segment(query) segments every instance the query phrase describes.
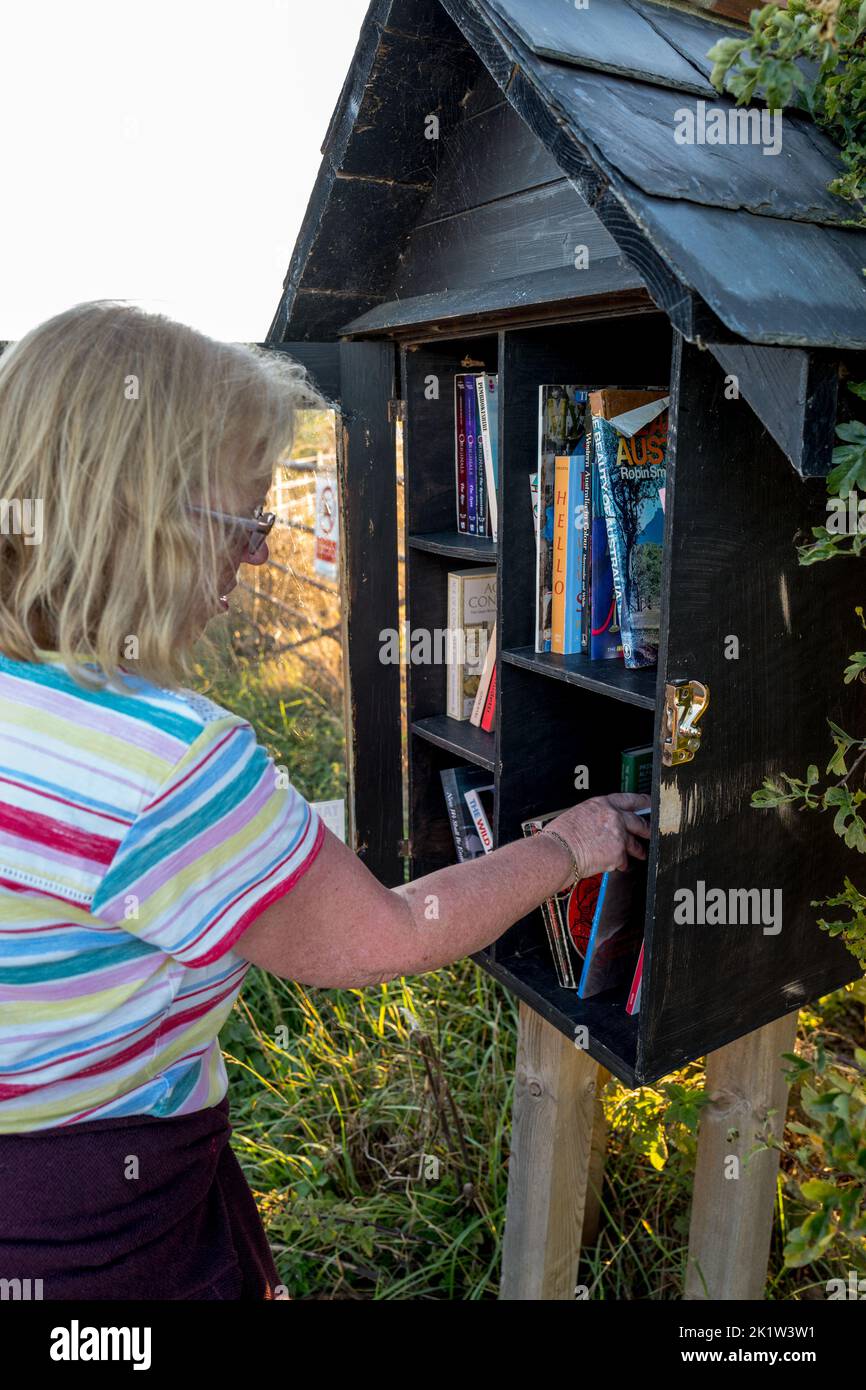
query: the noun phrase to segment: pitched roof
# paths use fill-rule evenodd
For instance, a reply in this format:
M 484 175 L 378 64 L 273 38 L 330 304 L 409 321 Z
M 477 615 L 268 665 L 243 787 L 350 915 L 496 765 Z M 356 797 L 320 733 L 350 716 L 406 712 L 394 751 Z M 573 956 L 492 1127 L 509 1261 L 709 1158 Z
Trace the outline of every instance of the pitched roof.
M 689 337 L 699 318 L 679 312 L 683 302 L 705 306 L 725 331 L 754 343 L 866 348 L 866 230 L 850 226 L 852 208 L 828 192 L 828 183 L 841 169 L 837 150 L 803 113 L 786 111 L 778 128 L 767 110 L 757 143 L 712 143 L 724 122 L 761 121 L 712 89 L 706 52 L 719 37 L 741 31 L 685 8 L 643 0 L 593 0 L 582 11 L 557 0 L 373 0 L 323 150 L 323 162 L 270 334 L 272 341 L 367 331 L 434 316 L 436 305 L 394 303 L 392 294 L 401 248 L 436 185 L 435 150 L 405 136 L 431 109 L 457 119 L 481 64 L 632 263 L 649 292 Z M 695 140 L 678 143 L 691 120 Z

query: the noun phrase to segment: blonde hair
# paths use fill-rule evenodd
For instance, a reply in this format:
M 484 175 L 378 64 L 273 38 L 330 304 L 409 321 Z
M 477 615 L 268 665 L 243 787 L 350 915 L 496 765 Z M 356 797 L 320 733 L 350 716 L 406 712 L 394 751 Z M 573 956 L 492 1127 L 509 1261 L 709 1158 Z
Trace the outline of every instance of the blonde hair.
M 190 510 L 192 506 L 232 513 L 269 490 L 274 464 L 292 441 L 297 408 L 322 404 L 301 367 L 286 356 L 243 345 L 218 342 L 189 327 L 116 300 L 80 304 L 40 324 L 0 356 L 0 652 L 33 662 L 49 647 L 82 679 L 80 661 L 95 663 L 109 679 L 117 679 L 121 666 L 161 685 L 176 686 L 188 672 L 189 655 L 198 635 L 194 615 L 215 613 L 227 537 L 219 522 Z M 19 525 L 22 505 L 42 518 L 40 544 Z

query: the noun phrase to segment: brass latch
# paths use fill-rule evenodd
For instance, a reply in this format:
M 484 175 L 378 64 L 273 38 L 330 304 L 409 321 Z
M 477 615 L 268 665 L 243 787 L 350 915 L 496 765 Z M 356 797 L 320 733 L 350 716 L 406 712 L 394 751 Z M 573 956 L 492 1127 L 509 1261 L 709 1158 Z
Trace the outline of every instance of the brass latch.
M 685 680 L 667 683 L 665 687 L 665 717 L 662 741 L 662 763 L 666 766 L 675 766 L 692 760 L 700 747 L 701 731 L 696 726 L 706 710 L 709 699 L 709 688 L 698 680 Z
M 401 399 L 390 399 L 388 402 L 388 423 L 392 424 L 405 421 L 405 402 Z

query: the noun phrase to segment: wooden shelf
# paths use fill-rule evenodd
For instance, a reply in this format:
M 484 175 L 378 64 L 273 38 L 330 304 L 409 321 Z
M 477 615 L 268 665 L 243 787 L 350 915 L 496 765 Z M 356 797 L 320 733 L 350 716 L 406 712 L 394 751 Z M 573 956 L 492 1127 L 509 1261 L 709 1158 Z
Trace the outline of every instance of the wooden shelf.
M 409 536 L 408 543 L 411 548 L 475 563 L 495 564 L 497 560 L 497 543 L 488 537 L 452 531 L 413 534 Z
M 566 655 L 536 652 L 532 646 L 502 650 L 501 659 L 513 665 L 562 681 L 598 692 L 627 703 L 648 709 L 654 709 L 656 700 L 657 668 L 631 670 L 614 661 L 605 662 L 592 660 L 584 654 Z
M 471 957 L 486 971 L 497 979 L 565 1035 L 573 1038 L 576 1026 L 583 1025 L 589 1030 L 589 1054 L 630 1086 L 637 1084 L 637 1044 L 639 1029 L 639 1015 L 626 1015 L 623 995 L 607 994 L 584 1000 L 579 999 L 576 991 L 560 988 L 551 966 L 547 946 L 522 954 L 508 953 L 504 944 L 496 943 L 493 949 L 489 948 Z
M 437 715 L 411 723 L 411 730 L 415 734 L 459 757 L 493 772 L 495 763 L 495 735 L 482 730 L 468 721 L 456 720 L 444 715 Z

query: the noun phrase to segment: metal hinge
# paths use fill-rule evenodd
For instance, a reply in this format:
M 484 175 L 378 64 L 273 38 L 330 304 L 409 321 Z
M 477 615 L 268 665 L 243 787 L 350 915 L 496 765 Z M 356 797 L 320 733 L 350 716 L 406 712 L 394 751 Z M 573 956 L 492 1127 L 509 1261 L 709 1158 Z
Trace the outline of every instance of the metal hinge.
M 665 684 L 665 715 L 662 732 L 662 763 L 666 766 L 675 766 L 692 760 L 700 747 L 701 731 L 696 725 L 705 713 L 709 699 L 709 690 L 705 684 L 696 680 L 681 680 Z
M 400 839 L 398 846 L 398 857 L 407 858 L 411 857 L 411 842 L 407 839 Z
M 403 422 L 405 418 L 405 402 L 401 399 L 390 399 L 388 402 L 388 420 L 389 424 L 393 424 L 397 422 Z

